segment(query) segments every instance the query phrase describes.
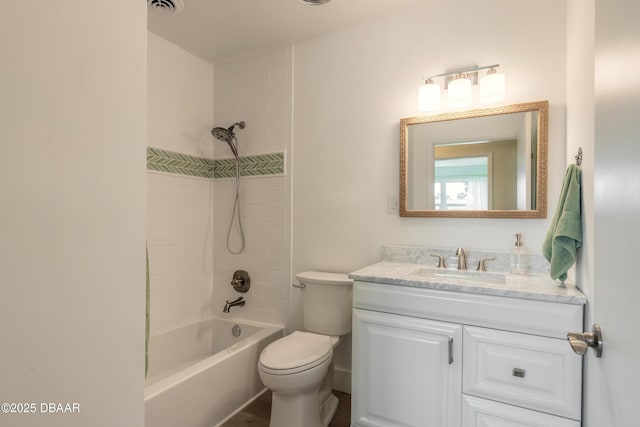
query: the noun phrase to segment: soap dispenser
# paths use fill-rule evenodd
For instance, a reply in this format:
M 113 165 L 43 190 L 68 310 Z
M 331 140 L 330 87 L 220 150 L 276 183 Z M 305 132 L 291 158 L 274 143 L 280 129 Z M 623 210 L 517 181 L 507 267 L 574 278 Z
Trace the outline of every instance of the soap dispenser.
M 515 236 L 516 237 L 515 244 L 511 252 L 511 273 L 518 274 L 526 274 L 528 269 L 526 248 L 524 246 L 521 233 L 516 233 Z

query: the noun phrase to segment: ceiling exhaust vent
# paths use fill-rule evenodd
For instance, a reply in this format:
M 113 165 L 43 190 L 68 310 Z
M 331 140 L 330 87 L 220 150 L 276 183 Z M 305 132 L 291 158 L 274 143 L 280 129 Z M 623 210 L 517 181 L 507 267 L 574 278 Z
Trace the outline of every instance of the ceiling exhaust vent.
M 183 0 L 147 0 L 147 4 L 149 9 L 160 12 L 166 14 L 173 14 L 180 13 L 184 9 L 184 5 Z
M 301 2 L 305 4 L 314 5 L 322 5 L 327 3 L 332 0 L 298 0 Z

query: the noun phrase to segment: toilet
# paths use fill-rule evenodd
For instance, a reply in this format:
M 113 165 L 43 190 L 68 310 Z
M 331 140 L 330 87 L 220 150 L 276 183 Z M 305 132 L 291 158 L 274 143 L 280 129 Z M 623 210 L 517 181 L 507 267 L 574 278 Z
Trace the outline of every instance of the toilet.
M 333 352 L 344 336 L 351 332 L 352 280 L 345 274 L 308 271 L 295 275 L 302 287 L 302 298 L 305 331 L 297 331 L 268 345 L 261 353 L 258 366 L 259 375 L 265 386 L 272 391 L 272 404 L 270 427 L 327 427 L 338 408 L 338 398 L 331 393 L 333 380 Z

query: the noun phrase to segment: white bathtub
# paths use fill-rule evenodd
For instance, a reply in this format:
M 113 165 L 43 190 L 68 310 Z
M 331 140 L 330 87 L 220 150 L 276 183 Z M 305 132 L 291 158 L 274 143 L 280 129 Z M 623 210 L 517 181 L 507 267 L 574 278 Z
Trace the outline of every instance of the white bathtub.
M 145 386 L 145 427 L 213 427 L 220 424 L 263 391 L 264 387 L 258 375 L 257 366 L 259 355 L 266 345 L 283 336 L 283 327 L 233 319 L 214 318 L 150 337 L 149 346 L 149 369 Z M 238 324 L 242 330 L 240 336 L 234 337 L 231 329 Z

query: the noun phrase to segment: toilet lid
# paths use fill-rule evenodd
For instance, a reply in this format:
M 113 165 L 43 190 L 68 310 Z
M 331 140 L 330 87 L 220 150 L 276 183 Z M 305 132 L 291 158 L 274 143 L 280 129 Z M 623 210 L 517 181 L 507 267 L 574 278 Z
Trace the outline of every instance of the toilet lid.
M 353 280 L 349 278 L 348 274 L 339 273 L 335 273 L 311 271 L 306 271 L 301 273 L 296 274 L 296 277 L 300 283 L 305 283 L 309 282 L 317 284 L 327 285 L 344 286 L 353 286 Z
M 331 337 L 312 333 L 297 331 L 268 345 L 263 351 L 260 357 L 260 364 L 270 370 L 275 370 L 290 371 L 294 369 L 297 371 L 308 369 L 322 362 L 331 357 L 332 349 Z

